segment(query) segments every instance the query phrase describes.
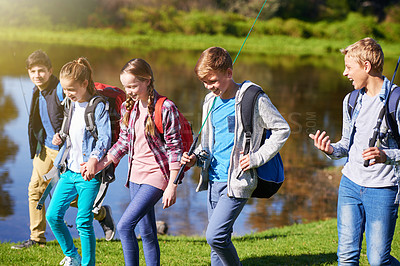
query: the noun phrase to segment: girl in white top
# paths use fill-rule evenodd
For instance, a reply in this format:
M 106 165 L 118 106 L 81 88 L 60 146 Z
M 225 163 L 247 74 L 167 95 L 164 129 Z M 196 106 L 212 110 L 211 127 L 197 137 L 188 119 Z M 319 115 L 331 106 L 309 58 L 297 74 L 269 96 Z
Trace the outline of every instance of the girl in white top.
M 63 165 L 62 159 L 63 155 L 67 151 L 66 164 L 66 171 L 61 175 L 46 215 L 47 220 L 65 256 L 60 265 L 95 265 L 95 252 L 96 240 L 93 227 L 93 204 L 99 190 L 100 182 L 96 176 L 95 167 L 96 163 L 101 160 L 110 146 L 111 140 L 111 126 L 108 111 L 105 104 L 101 101 L 95 108 L 95 122 L 97 129 L 98 137 L 97 141 L 85 127 L 84 112 L 89 101 L 96 93 L 92 75 L 92 70 L 88 61 L 83 57 L 63 65 L 60 74 L 60 81 L 66 95 L 72 102 L 70 107 L 73 111 L 70 123 L 69 134 L 55 161 L 55 165 Z M 64 221 L 64 216 L 71 202 L 75 199 L 78 194 L 79 196 L 76 224 L 80 236 L 82 249 L 82 260 L 73 243 L 72 237 Z M 53 144 L 62 145 L 62 140 L 57 132 L 53 139 Z M 85 175 L 80 174 L 81 164 L 85 163 Z M 66 147 L 70 142 L 71 148 Z

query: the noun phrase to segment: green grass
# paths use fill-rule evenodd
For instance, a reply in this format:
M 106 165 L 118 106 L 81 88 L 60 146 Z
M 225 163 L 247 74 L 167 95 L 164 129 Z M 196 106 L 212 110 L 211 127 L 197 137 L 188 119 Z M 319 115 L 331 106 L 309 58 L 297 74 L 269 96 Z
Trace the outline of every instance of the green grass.
M 272 229 L 266 231 L 233 238 L 233 241 L 243 265 L 336 265 L 337 232 L 335 219 L 330 220 L 296 225 Z M 204 237 L 164 236 L 160 236 L 159 240 L 161 252 L 161 265 L 210 265 L 209 248 Z M 11 250 L 11 243 L 4 243 L 0 245 L 0 265 L 57 265 L 64 256 L 56 241 L 51 241 L 44 247 L 36 247 L 26 250 Z M 121 243 L 117 241 L 108 242 L 103 239 L 97 240 L 96 253 L 96 265 L 124 265 Z M 392 246 L 392 255 L 400 259 L 400 229 L 397 227 Z M 368 265 L 364 240 L 360 264 Z M 140 241 L 140 265 L 145 265 L 141 243 Z M 79 239 L 75 239 L 75 244 L 80 252 L 80 244 Z
M 72 45 L 107 48 L 131 48 L 145 50 L 163 49 L 172 50 L 188 50 L 201 51 L 211 46 L 221 46 L 231 51 L 238 51 L 243 43 L 244 38 L 231 36 L 213 35 L 186 35 L 174 33 L 155 33 L 150 35 L 142 34 L 132 34 L 125 32 L 120 32 L 110 29 L 82 29 L 67 31 L 45 30 L 26 28 L 0 28 L 0 40 L 7 41 L 13 41 L 37 43 Z M 326 55 L 332 53 L 337 54 L 340 49 L 358 40 L 359 39 L 328 39 L 306 38 L 276 35 L 272 36 L 268 35 L 250 35 L 245 45 L 246 53 L 251 53 L 271 55 Z M 385 48 L 385 57 L 395 57 L 400 54 L 400 46 L 397 42 L 380 41 L 381 45 Z

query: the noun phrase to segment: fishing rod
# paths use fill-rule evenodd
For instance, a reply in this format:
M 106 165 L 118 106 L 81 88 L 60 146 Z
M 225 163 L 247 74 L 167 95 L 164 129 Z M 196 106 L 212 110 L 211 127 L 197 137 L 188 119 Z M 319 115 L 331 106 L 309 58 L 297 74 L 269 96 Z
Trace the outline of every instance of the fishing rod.
M 389 88 L 389 92 L 383 107 L 382 108 L 379 114 L 378 118 L 377 123 L 373 130 L 373 134 L 371 138 L 369 140 L 369 147 L 374 147 L 378 136 L 383 119 L 387 111 L 387 109 L 386 107 L 390 97 L 392 90 L 392 88 L 397 71 L 400 62 L 400 58 L 399 56 L 395 69 Z M 368 167 L 369 166 L 370 160 L 364 160 L 364 167 Z
M 28 115 L 29 118 L 29 111 L 25 95 L 25 92 L 24 92 L 22 83 L 21 76 L 19 76 L 19 80 L 20 88 L 24 102 L 25 108 Z M 17 61 L 16 58 L 16 52 L 14 50 L 10 49 L 15 59 L 15 61 Z
M 27 103 L 24 90 L 23 89 L 22 83 L 21 76 L 19 77 L 20 87 L 22 94 L 25 106 L 26 111 L 29 117 L 29 112 Z
M 212 110 L 216 100 L 216 96 L 212 104 L 211 108 L 210 108 L 206 117 L 202 124 L 202 125 L 188 152 L 188 156 L 192 155 L 197 143 L 198 139 L 205 124 Z M 259 17 L 267 1 L 268 0 L 265 0 L 256 18 L 251 27 L 236 56 L 232 64 L 233 65 L 234 65 L 246 42 L 249 36 L 253 29 L 255 24 Z M 186 165 L 186 163 L 181 165 L 180 169 L 174 181 L 174 184 L 178 184 L 178 182 L 181 183 L 181 181 Z
M 24 102 L 25 108 L 28 115 L 29 118 L 29 111 L 26 99 L 24 89 L 23 91 L 23 86 L 21 76 L 19 76 L 20 89 L 21 91 Z M 13 50 L 13 54 L 14 58 L 16 58 L 16 54 Z

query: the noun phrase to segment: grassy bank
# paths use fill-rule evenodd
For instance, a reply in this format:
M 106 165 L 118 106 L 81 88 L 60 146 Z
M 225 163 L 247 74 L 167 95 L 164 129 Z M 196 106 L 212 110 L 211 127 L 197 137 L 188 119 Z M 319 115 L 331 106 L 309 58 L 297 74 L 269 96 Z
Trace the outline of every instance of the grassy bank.
M 237 249 L 243 265 L 336 265 L 336 257 L 337 240 L 336 231 L 336 220 L 330 220 L 296 225 L 268 230 L 264 232 L 247 235 L 240 237 L 234 237 L 233 241 Z M 187 237 L 161 236 L 159 238 L 161 253 L 161 265 L 210 265 L 209 248 L 204 237 Z M 64 257 L 56 241 L 51 241 L 44 247 L 35 247 L 28 250 L 10 250 L 12 244 L 4 243 L 0 245 L 0 265 L 56 265 Z M 109 242 L 102 239 L 97 241 L 96 253 L 97 265 L 124 265 L 121 243 L 117 240 Z M 400 230 L 398 225 L 392 245 L 392 253 L 395 257 L 400 258 Z M 364 241 L 361 259 L 361 265 L 368 265 L 366 256 L 365 243 Z M 140 264 L 145 265 L 143 254 L 141 247 Z M 77 238 L 74 243 L 80 250 L 80 243 Z
M 0 40 L 9 41 L 54 44 L 87 46 L 91 47 L 112 48 L 126 48 L 146 50 L 160 49 L 177 50 L 191 50 L 200 51 L 211 46 L 221 46 L 231 51 L 238 51 L 243 43 L 244 38 L 240 37 L 216 35 L 186 35 L 174 33 L 155 33 L 150 35 L 142 34 L 129 34 L 109 29 L 82 29 L 67 31 L 43 30 L 27 28 L 0 28 Z M 306 38 L 276 35 L 272 36 L 268 35 L 250 35 L 245 45 L 245 49 L 246 53 L 252 53 L 272 55 L 326 55 L 332 53 L 337 54 L 340 49 L 345 47 L 358 39 L 328 39 Z M 383 41 L 380 43 L 384 47 L 385 57 L 397 57 L 400 53 L 400 46 L 398 43 Z

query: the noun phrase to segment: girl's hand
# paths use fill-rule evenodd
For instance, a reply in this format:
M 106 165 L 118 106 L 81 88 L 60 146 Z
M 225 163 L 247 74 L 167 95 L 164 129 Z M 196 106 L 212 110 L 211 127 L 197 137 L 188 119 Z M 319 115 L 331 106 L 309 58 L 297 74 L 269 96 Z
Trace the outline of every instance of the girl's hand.
M 318 129 L 314 136 L 314 134 L 309 134 L 309 137 L 314 140 L 314 146 L 318 148 L 320 150 L 324 152 L 329 155 L 331 155 L 333 152 L 333 148 L 330 144 L 331 142 L 329 138 L 329 136 L 327 136 L 325 131 L 324 131 L 321 133 Z
M 164 192 L 162 201 L 163 205 L 163 209 L 165 209 L 171 206 L 176 203 L 177 185 L 175 184 L 172 183 L 174 182 L 169 182 L 168 186 L 167 187 Z
M 55 145 L 60 145 L 62 144 L 62 140 L 59 133 L 55 133 L 54 137 L 53 135 L 52 144 Z
M 88 163 L 84 162 L 80 164 L 81 168 L 80 166 L 80 172 L 83 177 L 85 177 L 85 176 L 87 173 L 87 169 L 86 164 Z
M 382 150 L 377 147 L 370 147 L 362 152 L 363 159 L 366 160 L 372 160 L 369 165 L 373 165 L 377 163 L 385 163 L 387 159 L 386 153 Z
M 250 169 L 250 163 L 249 154 L 246 155 L 239 159 L 239 161 L 241 169 L 244 171 L 246 171 Z M 243 151 L 241 153 L 243 156 Z
M 181 165 L 186 164 L 187 167 L 191 167 L 196 163 L 197 159 L 195 155 L 193 153 L 190 157 L 188 154 L 188 152 L 184 152 L 181 158 L 181 162 L 180 160 Z
M 88 162 L 84 165 L 84 169 L 85 168 L 83 177 L 85 181 L 89 181 L 95 177 L 96 171 L 97 159 L 95 158 L 89 158 Z M 82 168 L 81 166 L 81 170 L 82 172 Z
M 177 187 L 178 185 L 173 183 L 179 171 L 178 169 L 174 169 L 170 171 L 170 177 L 169 182 L 166 189 L 165 189 L 162 200 L 163 205 L 163 209 L 165 209 L 173 205 L 176 201 Z

